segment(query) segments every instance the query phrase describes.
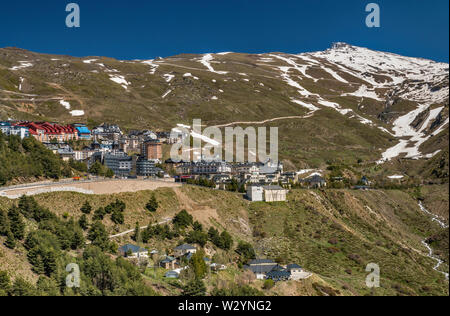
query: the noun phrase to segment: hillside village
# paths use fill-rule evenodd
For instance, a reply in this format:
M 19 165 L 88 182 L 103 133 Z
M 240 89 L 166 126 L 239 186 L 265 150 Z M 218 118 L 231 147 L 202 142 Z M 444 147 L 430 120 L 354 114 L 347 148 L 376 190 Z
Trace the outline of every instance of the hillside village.
M 217 278 L 229 278 L 231 274 L 245 284 L 256 285 L 267 291 L 274 287 L 278 289 L 288 286 L 314 286 L 319 293 L 338 293 L 318 281 L 317 275 L 303 268 L 304 262 L 291 254 L 254 250 L 259 246 L 231 236 L 225 228 L 218 230 L 200 223 L 184 210 L 160 223 L 151 222 L 143 229 L 137 221 L 135 230 L 121 234 L 117 225 L 123 226 L 125 219 L 130 223 L 129 216 L 136 216 L 131 212 L 124 213 L 128 206 L 119 199 L 105 206 L 97 203 L 95 209 L 87 202 L 93 198 L 78 196 L 86 202 L 70 203 L 72 207 L 79 208 L 83 214 L 79 219 L 74 210 L 64 213 L 60 225 L 72 225 L 74 218 L 78 218 L 78 226 L 85 229 L 83 234 L 75 228 L 76 247 L 82 247 L 82 239 L 87 238 L 87 244 L 97 245 L 116 260 L 122 258 L 142 271 L 144 275 L 174 291 L 181 286 L 192 286 L 190 281 L 197 274 L 203 277 L 208 274 L 209 291 L 215 291 L 210 283 Z M 86 125 L 62 126 L 54 123 L 2 122 L 2 131 L 8 136 L 5 141 L 10 142 L 15 138 L 22 138 L 14 130 L 24 130 L 22 139 L 33 138 L 51 150 L 63 160 L 82 163 L 86 170 L 71 181 L 80 181 L 83 177 L 95 177 L 95 164 L 113 170 L 112 177 L 176 182 L 180 181 L 188 188 L 198 188 L 199 192 L 226 192 L 234 195 L 226 197 L 240 200 L 245 203 L 254 225 L 253 237 L 264 239 L 268 231 L 262 227 L 268 219 L 259 224 L 259 212 L 252 216 L 252 210 L 271 210 L 266 214 L 274 214 L 284 209 L 291 215 L 293 205 L 297 205 L 300 189 L 314 189 L 310 195 L 320 202 L 319 194 L 324 197 L 341 193 L 328 183 L 332 176 L 325 178 L 320 170 L 301 170 L 294 172 L 285 172 L 282 164 L 273 164 L 269 161 L 263 164 L 230 164 L 223 162 L 175 163 L 162 159 L 162 146 L 179 141 L 175 139 L 169 140 L 159 137 L 157 133 L 149 139 L 145 137 L 133 147 L 135 151 L 128 151 L 122 147 L 111 147 L 130 135 L 124 136 L 118 126 L 103 125 L 90 130 Z M 129 171 L 133 169 L 128 166 L 110 164 L 109 156 L 127 157 L 131 164 L 147 158 L 154 168 L 158 168 L 160 173 L 138 176 Z M 81 148 L 92 152 L 92 157 L 76 161 L 76 156 L 63 157 L 61 148 L 68 148 L 70 153 L 80 140 L 87 148 Z M 34 199 L 23 196 L 19 201 L 18 206 L 25 215 L 30 216 L 26 209 L 36 207 L 33 218 L 46 217 Z M 158 213 L 162 204 L 160 192 L 158 197 L 152 196 L 145 206 L 146 217 Z M 374 183 L 364 175 L 357 183 L 351 186 L 356 191 L 372 190 Z M 327 243 L 331 245 L 326 251 L 332 254 L 340 251 L 335 245 L 344 241 L 329 236 Z M 321 223 L 309 237 L 305 236 L 300 240 L 321 238 L 321 227 L 328 221 L 321 218 Z M 9 237 L 5 241 L 6 247 L 16 248 L 22 237 Z M 112 222 L 115 235 L 110 236 L 111 243 L 104 243 L 107 238 L 105 223 Z M 298 227 L 283 228 L 289 236 L 303 230 Z M 348 259 L 361 264 L 360 256 L 349 252 Z M 374 205 L 366 207 L 365 216 L 376 214 Z M 315 208 L 302 206 L 310 216 L 314 216 Z M 15 221 L 12 207 L 8 212 L 7 220 Z M 340 213 L 347 212 L 347 208 L 332 204 Z M 133 132 L 138 135 L 151 133 Z M 393 177 L 392 181 L 398 181 L 397 177 Z M 279 222 L 276 227 L 284 227 Z M 308 262 L 309 268 L 315 265 Z M 340 178 L 334 181 L 346 181 Z M 196 211 L 195 205 L 190 211 Z M 347 269 L 349 275 L 354 273 Z M 243 194 L 248 201 L 244 202 Z M 252 292 L 255 296 L 261 293 Z M 290 177 L 283 181 L 284 176 Z
M 226 295 L 437 295 L 448 294 L 448 71 L 448 64 L 409 58 L 340 43 L 326 51 L 296 55 L 282 53 L 255 55 L 234 53 L 178 56 L 148 61 L 121 61 L 103 58 L 77 58 L 37 54 L 15 49 L 0 49 L 0 62 L 6 61 L 5 76 L 0 76 L 0 160 L 0 184 L 7 190 L 37 186 L 36 196 L 5 195 L 0 187 L 0 283 L 9 285 L 6 294 L 41 293 L 63 295 Z M 167 149 L 194 136 L 168 129 L 179 122 L 204 115 L 207 126 L 270 125 L 275 121 L 280 128 L 280 162 L 234 163 L 197 156 L 197 161 L 171 161 Z M 59 285 L 66 264 L 75 260 L 83 267 L 83 287 L 74 291 Z M 364 283 L 367 263 L 378 262 L 383 268 L 382 287 L 370 290 Z M 76 185 L 135 184 L 132 189 L 98 193 L 85 189 L 72 191 Z M 39 191 L 42 186 L 64 184 L 69 188 Z M 165 187 L 138 187 L 143 183 L 171 184 Z
M 99 175 L 102 166 L 107 167 L 108 176 L 123 179 L 159 179 L 204 186 L 217 189 L 236 191 L 246 193 L 246 197 L 252 201 L 260 201 L 273 202 L 286 200 L 286 190 L 295 187 L 322 189 L 326 188 L 329 180 L 334 185 L 350 187 L 363 190 L 370 189 L 373 184 L 365 175 L 357 183 L 343 177 L 327 176 L 323 170 L 310 169 L 285 171 L 282 162 L 274 163 L 270 160 L 254 163 L 228 163 L 224 161 L 202 159 L 195 162 L 174 162 L 170 159 L 163 159 L 163 147 L 182 142 L 184 138 L 190 136 L 182 133 L 166 132 L 155 132 L 148 130 L 132 130 L 125 134 L 118 125 L 108 124 L 103 124 L 92 129 L 83 124 L 62 125 L 55 123 L 39 122 L 2 121 L 0 125 L 0 131 L 7 136 L 14 136 L 22 138 L 32 137 L 43 144 L 64 161 L 76 166 L 81 173 L 73 179 L 78 180 L 94 175 Z M 388 177 L 390 183 L 401 183 L 404 176 L 396 175 Z
M 172 255 L 160 255 L 157 250 L 150 250 L 138 246 L 134 244 L 125 244 L 119 248 L 119 254 L 129 260 L 134 261 L 138 266 L 147 265 L 151 267 L 150 261 L 158 268 L 166 270 L 164 277 L 168 279 L 178 279 L 181 273 L 189 268 L 189 263 L 198 250 L 196 245 L 186 244 L 182 244 L 172 249 Z M 251 259 L 248 264 L 243 266 L 244 270 L 252 272 L 257 280 L 270 280 L 277 282 L 292 280 L 296 281 L 309 278 L 312 274 L 304 271 L 299 265 L 295 264 L 281 265 L 270 259 Z M 203 262 L 211 271 L 215 272 L 227 270 L 227 265 L 214 262 L 206 256 L 202 258 Z

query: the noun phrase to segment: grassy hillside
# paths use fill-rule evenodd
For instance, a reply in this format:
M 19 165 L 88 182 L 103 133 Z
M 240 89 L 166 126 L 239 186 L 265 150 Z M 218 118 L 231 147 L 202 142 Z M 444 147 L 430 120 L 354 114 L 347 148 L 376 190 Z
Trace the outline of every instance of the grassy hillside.
M 396 118 L 409 112 L 418 106 L 417 102 L 396 98 L 390 103 L 378 99 L 345 94 L 354 92 L 362 85 L 371 85 L 362 79 L 348 73 L 320 59 L 311 64 L 298 57 L 281 53 L 260 55 L 240 54 L 213 55 L 208 65 L 215 70 L 210 70 L 202 61 L 203 55 L 193 55 L 187 54 L 150 61 L 122 61 L 101 57 L 78 58 L 40 54 L 13 48 L 0 49 L 0 119 L 13 118 L 17 119 L 58 121 L 64 123 L 84 122 L 92 126 L 104 122 L 115 123 L 126 129 L 140 129 L 169 130 L 179 123 L 191 125 L 193 119 L 201 119 L 205 127 L 236 122 L 260 122 L 276 118 L 296 117 L 253 126 L 276 126 L 280 128 L 280 155 L 287 165 L 294 167 L 325 167 L 331 161 L 350 165 L 362 160 L 366 163 L 378 161 L 382 152 L 399 141 L 387 132 Z M 415 161 L 409 162 L 411 173 L 426 178 L 445 178 L 445 163 L 448 175 L 448 155 L 443 159 L 444 177 L 441 173 L 440 162 L 421 168 L 423 164 Z M 440 135 L 423 144 L 421 149 L 424 154 L 433 153 L 440 149 L 448 148 L 448 126 Z M 341 113 L 320 103 L 320 99 L 338 103 L 342 109 L 349 109 Z M 444 122 L 448 116 L 448 102 L 443 103 L 444 108 L 435 127 Z M 322 68 L 326 66 L 349 82 L 339 81 Z M 307 108 L 292 101 L 299 100 L 318 109 L 314 114 Z M 83 110 L 85 115 L 77 117 L 71 115 L 71 110 Z M 60 99 L 69 102 L 71 106 L 70 112 L 60 104 Z M 402 170 L 401 161 L 392 163 L 392 169 Z M 307 70 L 303 73 L 291 65 L 293 61 Z M 20 68 L 21 61 L 29 61 L 33 66 Z M 300 84 L 308 93 L 299 94 L 296 84 Z M 379 90 L 380 96 L 391 91 L 384 88 Z M 373 124 L 362 124 L 361 118 L 370 120 Z M 111 79 L 126 81 L 127 85 L 121 85 Z M 284 61 L 287 57 L 291 58 L 291 63 Z M 381 76 L 382 82 L 390 78 Z
M 59 156 L 55 154 L 33 138 L 27 138 L 23 140 L 16 136 L 5 136 L 0 131 L 0 186 L 4 185 L 13 181 L 30 181 L 41 178 L 54 179 L 58 179 L 62 177 L 70 177 L 72 173 L 71 169 L 68 164 L 62 161 Z
M 103 221 L 110 235 L 134 228 L 137 220 L 142 226 L 172 217 L 184 208 L 207 230 L 211 227 L 230 232 L 234 240 L 234 249 L 240 241 L 250 242 L 256 251 L 258 257 L 269 257 L 283 263 L 297 263 L 315 274 L 310 280 L 297 282 L 279 283 L 271 290 L 264 290 L 260 281 L 250 281 L 251 287 L 266 294 L 293 295 L 322 295 L 329 292 L 335 295 L 448 295 L 448 283 L 439 272 L 431 270 L 436 262 L 426 257 L 426 251 L 421 241 L 434 235 L 441 236 L 442 232 L 419 208 L 415 198 L 410 194 L 395 190 L 354 191 L 344 190 L 313 191 L 305 190 L 293 190 L 288 197 L 289 202 L 272 204 L 247 202 L 240 195 L 196 187 L 185 186 L 173 189 L 160 189 L 154 192 L 161 206 L 155 214 L 150 213 L 144 208 L 153 193 L 147 191 L 106 196 L 88 196 L 66 192 L 39 195 L 35 197 L 38 203 L 56 213 L 63 220 L 73 218 L 77 221 L 82 214 L 79 207 L 88 200 L 94 209 L 105 206 L 118 198 L 126 204 L 123 224 L 114 224 L 108 214 Z M 246 277 L 235 262 L 239 257 L 233 250 L 225 251 L 208 242 L 205 247 L 206 254 L 229 266 L 227 271 L 209 275 L 204 281 L 209 292 L 217 288 L 233 288 L 235 284 L 248 285 Z M 36 275 L 29 271 L 25 250 L 19 247 L 13 251 L 2 249 L 2 267 L 7 266 L 11 275 L 28 274 L 31 280 L 36 279 Z M 177 295 L 182 293 L 184 278 L 179 282 L 168 282 L 163 277 L 163 271 L 150 269 L 143 272 L 145 282 L 162 295 Z M 381 288 L 370 290 L 365 285 L 365 268 L 368 263 L 377 263 L 381 270 Z M 145 246 L 163 253 L 184 240 L 183 236 L 168 239 L 155 236 L 151 238 Z M 0 209 L 8 209 L 14 202 L 0 198 Z M 130 234 L 114 240 L 118 244 L 132 242 Z M 442 245 L 448 237 L 447 229 L 447 237 L 437 238 L 433 245 Z M 27 226 L 30 231 L 36 226 L 30 221 Z M 448 257 L 443 268 L 448 271 Z M 93 222 L 91 213 L 88 217 L 89 223 Z M 19 268 L 14 260 L 20 261 Z

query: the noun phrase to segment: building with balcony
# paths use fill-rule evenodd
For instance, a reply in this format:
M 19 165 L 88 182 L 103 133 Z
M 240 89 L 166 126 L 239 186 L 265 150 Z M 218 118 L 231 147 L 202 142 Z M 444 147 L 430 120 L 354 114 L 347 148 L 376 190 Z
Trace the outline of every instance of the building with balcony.
M 113 152 L 109 153 L 106 153 L 104 157 L 104 163 L 108 168 L 112 170 L 117 177 L 126 177 L 130 175 L 132 168 L 132 157 L 128 156 L 126 153 L 120 152 Z

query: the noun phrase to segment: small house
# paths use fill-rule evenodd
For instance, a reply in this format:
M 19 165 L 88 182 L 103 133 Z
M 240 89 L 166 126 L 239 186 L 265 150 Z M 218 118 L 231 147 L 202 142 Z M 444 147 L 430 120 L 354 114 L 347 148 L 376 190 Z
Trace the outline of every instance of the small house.
M 124 257 L 132 259 L 135 258 L 148 258 L 148 250 L 135 245 L 129 244 L 125 245 L 124 245 L 119 248 L 119 253 Z
M 315 174 L 303 180 L 304 183 L 310 188 L 322 188 L 327 186 L 327 182 L 326 181 L 323 177 L 318 174 Z
M 264 198 L 265 202 L 279 202 L 286 201 L 287 190 L 286 190 L 281 187 L 276 185 L 275 186 L 271 185 L 273 186 L 265 186 L 263 187 L 264 191 Z
M 179 246 L 174 249 L 174 254 L 176 258 L 181 257 L 191 253 L 192 254 L 196 253 L 197 252 L 197 248 L 195 246 L 188 244 L 184 244 Z
M 286 269 L 290 274 L 290 278 L 294 280 L 300 279 L 304 271 L 302 267 L 296 264 L 289 264 Z
M 247 190 L 247 198 L 251 201 L 256 202 L 260 202 L 264 201 L 264 190 L 262 187 L 258 186 L 249 186 Z
M 276 268 L 266 274 L 266 279 L 270 279 L 276 282 L 284 281 L 288 281 L 291 277 L 291 273 L 286 270 L 281 268 L 279 269 Z
M 87 126 L 81 125 L 79 125 L 75 127 L 78 134 L 78 138 L 82 140 L 90 140 L 92 137 L 91 131 L 89 130 Z
M 170 256 L 166 256 L 163 260 L 160 261 L 160 267 L 161 267 L 167 270 L 174 270 L 175 268 L 176 262 L 176 258 Z
M 268 273 L 278 266 L 278 264 L 273 261 L 269 259 L 257 259 L 249 262 L 248 266 L 244 266 L 244 269 L 252 271 L 256 276 L 257 280 L 262 280 L 266 278 L 267 273 Z

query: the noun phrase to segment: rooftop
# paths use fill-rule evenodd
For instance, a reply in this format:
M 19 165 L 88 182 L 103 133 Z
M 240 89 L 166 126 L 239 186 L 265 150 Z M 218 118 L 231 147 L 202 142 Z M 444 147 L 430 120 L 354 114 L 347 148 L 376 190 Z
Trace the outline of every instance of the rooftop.
M 266 186 L 262 187 L 265 189 L 263 190 L 269 190 L 267 191 L 274 190 L 284 190 L 281 186 L 275 185 L 268 185 L 270 186 Z
M 287 266 L 287 270 L 296 269 L 302 269 L 302 267 L 296 264 L 290 264 Z
M 184 244 L 182 245 L 181 245 L 175 248 L 175 250 L 192 250 L 196 249 L 196 247 L 192 245 L 188 244 Z
M 119 251 L 126 253 L 129 251 L 133 252 L 131 253 L 143 252 L 147 251 L 147 249 L 139 247 L 140 246 L 129 244 L 128 244 L 121 246 L 119 249 Z
M 276 265 L 276 264 L 273 260 L 267 259 L 256 259 L 251 261 L 250 260 L 249 265 L 268 264 L 272 264 Z

